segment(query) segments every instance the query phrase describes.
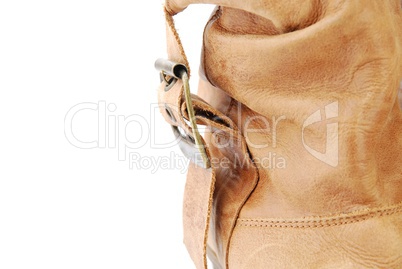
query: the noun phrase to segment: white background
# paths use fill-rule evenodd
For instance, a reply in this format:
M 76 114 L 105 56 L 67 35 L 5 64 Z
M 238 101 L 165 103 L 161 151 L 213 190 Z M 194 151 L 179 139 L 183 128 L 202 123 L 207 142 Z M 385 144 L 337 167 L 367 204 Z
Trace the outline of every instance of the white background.
M 153 69 L 154 59 L 165 56 L 165 30 L 161 1 L 93 1 L 89 0 L 51 1 L 15 1 L 0 1 L 0 268 L 194 268 L 182 242 L 182 197 L 185 180 L 185 174 L 178 163 L 152 171 L 147 162 L 153 160 L 166 160 L 172 153 L 181 156 L 177 147 L 155 149 L 147 138 L 165 142 L 172 139 L 171 130 L 158 113 L 152 113 L 151 107 L 157 100 L 158 73 Z M 113 148 L 113 143 L 106 143 L 105 148 L 81 149 L 74 146 L 65 137 L 65 116 L 74 105 L 87 102 L 97 106 L 100 100 L 117 108 L 114 112 L 107 111 L 107 116 L 113 118 L 134 116 L 143 118 L 147 123 L 130 123 L 122 129 L 131 141 L 147 142 L 138 149 L 128 149 L 126 154 L 133 153 L 142 158 L 142 168 L 135 164 L 131 170 L 129 160 L 119 161 L 117 148 Z M 213 7 L 199 5 L 190 8 L 178 17 L 177 23 L 195 75 L 198 66 L 203 27 Z M 77 113 L 72 126 L 74 135 L 84 142 L 98 139 L 98 111 L 85 110 Z M 113 133 L 113 125 L 105 122 L 107 131 Z M 194 75 L 191 86 L 197 85 L 197 79 Z

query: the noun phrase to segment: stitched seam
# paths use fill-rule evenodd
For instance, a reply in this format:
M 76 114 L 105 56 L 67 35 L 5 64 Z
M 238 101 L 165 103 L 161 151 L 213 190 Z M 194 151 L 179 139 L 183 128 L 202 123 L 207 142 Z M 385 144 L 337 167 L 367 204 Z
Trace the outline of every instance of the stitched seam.
M 238 219 L 238 226 L 249 227 L 261 227 L 284 228 L 317 228 L 337 226 L 355 223 L 377 217 L 390 216 L 402 212 L 402 204 L 395 207 L 380 209 L 374 209 L 373 211 L 365 213 L 363 212 L 354 212 L 355 215 L 343 216 L 327 217 L 323 217 L 320 219 L 306 219 L 284 220 L 251 219 Z

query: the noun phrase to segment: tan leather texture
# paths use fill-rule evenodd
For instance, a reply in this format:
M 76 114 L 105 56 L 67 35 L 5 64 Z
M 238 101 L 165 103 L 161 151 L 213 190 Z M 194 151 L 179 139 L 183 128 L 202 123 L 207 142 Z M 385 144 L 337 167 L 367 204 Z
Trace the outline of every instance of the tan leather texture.
M 185 241 L 197 268 L 206 268 L 205 251 L 217 268 L 402 268 L 402 120 L 400 87 L 402 78 L 402 10 L 400 0 L 319 0 L 301 1 L 253 0 L 249 1 L 231 0 L 173 0 L 165 2 L 168 25 L 168 53 L 170 59 L 187 64 L 186 58 L 171 17 L 184 10 L 189 4 L 210 3 L 218 5 L 205 29 L 202 55 L 201 78 L 197 97 L 193 96 L 198 123 L 209 127 L 203 138 L 213 165 L 208 171 L 191 164 L 184 202 Z M 160 103 L 177 107 L 174 117 L 188 119 L 178 82 L 174 91 L 160 91 Z M 179 120 L 181 127 L 191 134 L 184 120 Z M 160 109 L 169 122 L 165 110 Z

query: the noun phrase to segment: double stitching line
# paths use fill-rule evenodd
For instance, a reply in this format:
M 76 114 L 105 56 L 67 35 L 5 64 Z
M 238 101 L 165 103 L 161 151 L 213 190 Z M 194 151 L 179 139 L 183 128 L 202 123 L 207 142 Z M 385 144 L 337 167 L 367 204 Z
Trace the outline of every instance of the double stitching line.
M 402 203 L 394 206 L 381 208 L 377 208 L 369 210 L 365 210 L 352 212 L 348 214 L 342 214 L 331 216 L 325 216 L 321 217 L 317 216 L 289 220 L 283 219 L 237 219 L 237 226 L 250 227 L 260 227 L 283 228 L 318 228 L 336 226 L 355 223 L 374 218 L 394 215 L 402 212 Z

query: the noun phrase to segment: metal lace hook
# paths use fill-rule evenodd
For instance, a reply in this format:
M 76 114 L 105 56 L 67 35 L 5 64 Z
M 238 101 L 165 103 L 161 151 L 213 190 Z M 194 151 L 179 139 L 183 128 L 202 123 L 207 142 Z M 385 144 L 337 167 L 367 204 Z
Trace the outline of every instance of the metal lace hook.
M 161 79 L 166 82 L 167 86 L 165 89 L 166 91 L 171 88 L 172 80 L 167 80 L 166 75 L 170 76 L 175 79 L 181 79 L 183 83 L 184 93 L 186 104 L 187 111 L 192 132 L 194 143 L 197 150 L 201 154 L 202 163 L 204 168 L 210 168 L 210 162 L 206 152 L 202 138 L 199 132 L 198 127 L 196 121 L 194 108 L 192 103 L 190 87 L 188 74 L 188 70 L 186 66 L 182 64 L 173 62 L 169 60 L 162 59 L 158 59 L 155 63 L 155 67 L 161 74 Z M 179 132 L 175 132 L 175 136 L 176 134 Z

